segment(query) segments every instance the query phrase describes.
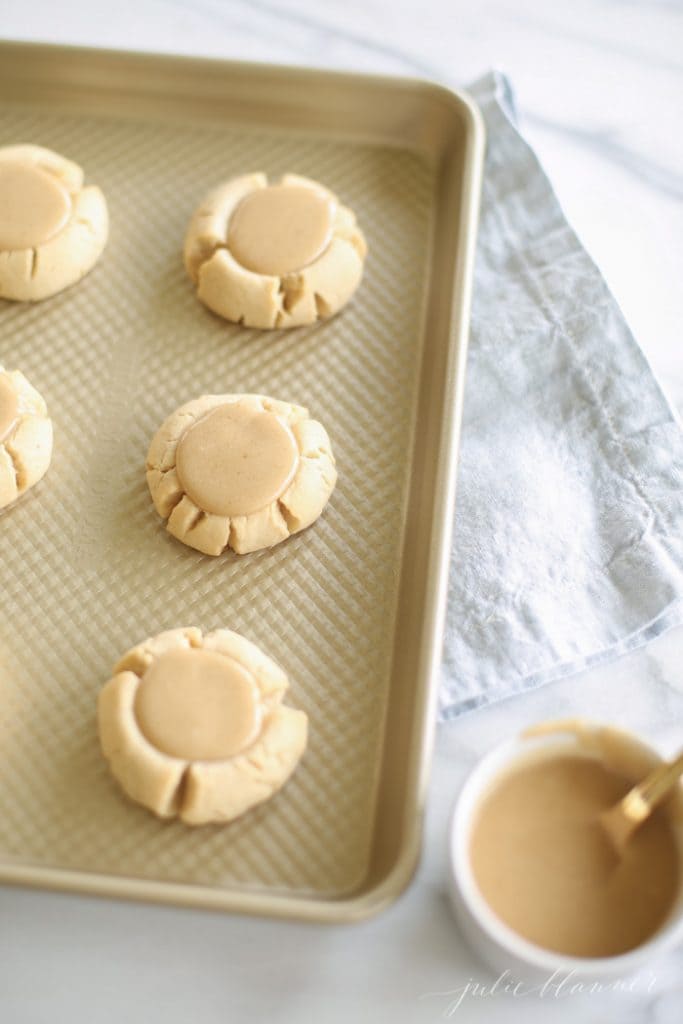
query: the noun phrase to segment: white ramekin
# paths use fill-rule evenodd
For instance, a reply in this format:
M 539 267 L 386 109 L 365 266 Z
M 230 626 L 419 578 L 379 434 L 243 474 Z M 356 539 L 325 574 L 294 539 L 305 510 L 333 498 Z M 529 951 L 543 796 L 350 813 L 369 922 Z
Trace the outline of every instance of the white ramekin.
M 584 754 L 585 750 L 579 747 L 578 740 L 569 733 L 557 733 L 533 737 L 519 735 L 495 748 L 477 764 L 467 778 L 455 802 L 449 829 L 450 894 L 458 922 L 468 943 L 498 977 L 502 975 L 532 984 L 540 983 L 556 974 L 569 974 L 578 981 L 605 981 L 626 977 L 650 965 L 662 953 L 683 941 L 683 821 L 675 827 L 681 858 L 681 881 L 678 897 L 669 915 L 659 930 L 644 944 L 624 954 L 601 958 L 582 958 L 567 956 L 543 949 L 520 936 L 497 917 L 484 898 L 475 881 L 469 855 L 471 829 L 480 800 L 495 778 L 521 758 L 551 755 L 561 750 Z M 661 760 L 661 754 L 629 733 L 622 733 L 625 739 L 654 763 Z

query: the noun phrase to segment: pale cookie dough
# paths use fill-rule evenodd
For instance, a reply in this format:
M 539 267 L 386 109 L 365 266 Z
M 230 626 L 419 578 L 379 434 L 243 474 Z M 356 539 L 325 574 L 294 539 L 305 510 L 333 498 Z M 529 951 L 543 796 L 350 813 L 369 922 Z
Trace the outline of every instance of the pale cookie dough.
M 258 328 L 286 328 L 308 324 L 335 314 L 351 297 L 361 280 L 367 246 L 352 211 L 339 203 L 335 195 L 317 181 L 286 173 L 277 185 L 269 185 L 265 174 L 258 172 L 232 179 L 209 193 L 191 219 L 184 244 L 185 269 L 196 286 L 199 299 L 214 312 L 231 321 Z
M 128 796 L 163 818 L 178 817 L 188 825 L 230 821 L 277 793 L 294 771 L 307 745 L 307 715 L 281 703 L 289 682 L 284 672 L 254 644 L 224 628 L 204 635 L 193 627 L 167 631 L 131 649 L 114 668 L 114 675 L 99 694 L 98 719 L 101 748 L 112 772 Z
M 0 148 L 0 298 L 25 301 L 36 301 L 49 297 L 75 283 L 92 269 L 104 248 L 108 235 L 108 210 L 103 194 L 96 186 L 83 187 L 83 169 L 57 153 L 35 145 L 15 145 Z
M 167 521 L 167 530 L 180 541 L 208 555 L 219 555 L 228 547 L 240 554 L 270 547 L 312 524 L 321 514 L 335 486 L 337 475 L 329 437 L 321 424 L 310 418 L 307 409 L 260 395 L 205 395 L 180 407 L 163 424 L 151 442 L 147 458 L 147 480 L 157 513 Z
M 6 371 L 0 364 L 0 510 L 12 503 L 41 479 L 47 471 L 51 460 L 53 439 L 52 423 L 48 416 L 46 403 L 20 371 Z

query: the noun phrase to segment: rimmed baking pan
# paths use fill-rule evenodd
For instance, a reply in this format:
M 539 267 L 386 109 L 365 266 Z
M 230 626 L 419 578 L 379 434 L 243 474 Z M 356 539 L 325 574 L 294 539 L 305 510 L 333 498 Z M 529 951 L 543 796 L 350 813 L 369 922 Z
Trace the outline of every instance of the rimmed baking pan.
M 0 144 L 30 140 L 76 160 L 106 193 L 111 215 L 110 242 L 97 268 L 77 286 L 39 304 L 0 303 L 0 363 L 24 372 L 47 399 L 55 426 L 55 456 L 46 479 L 0 517 L 2 580 L 0 591 L 0 879 L 9 882 L 207 907 L 331 921 L 356 920 L 389 904 L 407 884 L 417 859 L 434 723 L 483 144 L 482 122 L 468 98 L 428 82 L 161 56 L 11 44 L 0 47 Z M 159 821 L 121 796 L 100 754 L 95 729 L 96 695 L 119 655 L 139 640 L 177 625 L 233 628 L 262 646 L 289 673 L 292 703 L 310 715 L 310 745 L 301 766 L 280 795 L 229 826 L 193 828 Z M 327 425 L 337 457 L 340 481 L 325 515 L 314 527 L 267 552 L 211 559 L 173 541 L 152 509 L 144 478 L 145 450 L 156 427 L 176 406 L 202 392 L 262 392 L 305 405 Z M 187 219 L 205 190 L 230 176 L 252 170 L 302 173 L 328 184 L 357 214 L 370 248 L 364 281 L 351 304 L 332 320 L 292 331 L 258 332 L 225 323 L 200 305 L 182 268 L 181 247 Z

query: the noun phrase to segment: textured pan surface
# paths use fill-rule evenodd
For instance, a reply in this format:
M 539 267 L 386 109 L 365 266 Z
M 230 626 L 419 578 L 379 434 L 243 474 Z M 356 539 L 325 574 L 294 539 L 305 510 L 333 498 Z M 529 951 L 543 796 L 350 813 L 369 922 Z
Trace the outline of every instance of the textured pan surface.
M 2 583 L 0 590 L 0 870 L 3 863 L 248 892 L 329 898 L 353 891 L 368 873 L 381 768 L 383 726 L 389 694 L 424 317 L 435 187 L 434 163 L 417 150 L 308 132 L 280 131 L 265 114 L 248 127 L 207 118 L 137 115 L 124 106 L 100 114 L 72 108 L 68 98 L 48 109 L 29 98 L 0 104 L 0 144 L 28 140 L 57 150 L 85 167 L 86 181 L 102 187 L 110 207 L 111 235 L 103 259 L 83 283 L 37 305 L 0 303 L 0 363 L 23 371 L 46 398 L 55 426 L 55 457 L 48 475 L 26 498 L 0 516 Z M 292 685 L 288 700 L 310 717 L 310 748 L 292 780 L 278 797 L 230 826 L 194 829 L 158 820 L 123 797 L 100 756 L 95 727 L 96 696 L 121 652 L 145 637 L 178 625 L 233 628 L 259 644 L 286 669 Z M 153 510 L 144 479 L 146 445 L 159 424 L 177 406 L 203 392 L 261 392 L 305 405 L 327 426 L 337 458 L 340 482 L 319 524 L 272 550 L 245 556 L 204 557 L 169 538 Z M 300 172 L 326 183 L 355 211 L 370 246 L 365 278 L 350 307 L 329 322 L 289 332 L 255 332 L 225 323 L 200 306 L 182 267 L 181 248 L 187 219 L 207 188 L 231 176 L 253 170 Z

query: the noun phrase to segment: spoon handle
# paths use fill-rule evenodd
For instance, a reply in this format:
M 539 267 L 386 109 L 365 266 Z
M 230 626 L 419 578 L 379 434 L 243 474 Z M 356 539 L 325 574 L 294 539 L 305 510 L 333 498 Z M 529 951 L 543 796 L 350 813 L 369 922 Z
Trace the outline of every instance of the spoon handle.
M 675 779 L 683 772 L 683 750 L 674 761 L 663 763 L 660 768 L 645 780 L 640 787 L 642 798 L 651 806 L 655 806 L 662 797 L 667 793 Z
M 626 815 L 634 821 L 642 821 L 659 802 L 666 796 L 675 780 L 683 771 L 683 752 L 672 762 L 666 762 L 653 772 L 640 784 L 632 789 L 623 799 L 622 806 Z

